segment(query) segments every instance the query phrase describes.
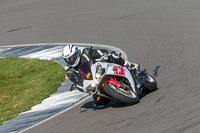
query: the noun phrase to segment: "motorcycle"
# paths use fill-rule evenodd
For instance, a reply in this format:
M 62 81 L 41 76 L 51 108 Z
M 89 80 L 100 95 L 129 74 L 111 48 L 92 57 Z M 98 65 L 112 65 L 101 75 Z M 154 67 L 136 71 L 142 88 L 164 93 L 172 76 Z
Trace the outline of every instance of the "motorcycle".
M 84 77 L 82 90 L 87 93 L 91 95 L 95 94 L 98 96 L 100 96 L 111 100 L 116 99 L 124 103 L 130 104 L 134 104 L 138 102 L 139 102 L 139 95 L 143 93 L 144 92 L 151 92 L 157 89 L 157 82 L 154 77 L 153 77 L 144 70 L 140 69 L 141 70 L 131 70 L 130 71 L 128 67 L 118 65 L 118 64 L 99 61 L 97 60 L 91 60 L 84 63 L 79 67 L 78 72 Z M 74 86 L 72 86 L 71 89 L 72 90 Z M 87 53 L 90 53 L 90 49 L 89 52 Z M 75 87 L 77 87 L 76 84 Z

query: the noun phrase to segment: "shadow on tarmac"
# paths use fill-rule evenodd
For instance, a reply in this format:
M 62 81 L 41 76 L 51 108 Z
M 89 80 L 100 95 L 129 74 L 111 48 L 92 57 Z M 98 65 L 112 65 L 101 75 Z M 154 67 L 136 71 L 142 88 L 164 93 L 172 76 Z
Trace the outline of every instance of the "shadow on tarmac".
M 135 106 L 133 105 L 127 104 L 119 101 L 117 100 L 113 100 L 106 105 L 102 107 L 99 107 L 95 105 L 93 101 L 90 101 L 84 104 L 81 108 L 84 108 L 86 110 L 82 110 L 80 113 L 87 111 L 87 109 L 93 109 L 93 111 L 97 110 L 101 110 L 107 108 L 111 108 L 109 107 L 114 108 L 121 108 L 131 106 Z
M 89 109 L 93 109 L 93 111 L 97 110 L 101 110 L 107 108 L 121 108 L 130 106 L 134 106 L 136 104 L 132 104 L 134 105 L 124 103 L 117 100 L 114 100 L 110 101 L 107 105 L 100 107 L 99 107 L 94 104 L 94 101 L 90 101 L 84 104 L 82 104 L 84 105 L 80 107 L 84 109 L 85 110 L 80 111 L 80 113 L 86 112 L 88 108 Z M 150 93 L 141 93 L 143 94 L 139 95 L 140 100 L 141 99 L 147 95 L 150 94 Z M 158 90 L 160 88 L 158 88 L 152 92 L 151 93 L 152 93 Z M 137 103 L 136 103 L 137 105 L 140 101 Z

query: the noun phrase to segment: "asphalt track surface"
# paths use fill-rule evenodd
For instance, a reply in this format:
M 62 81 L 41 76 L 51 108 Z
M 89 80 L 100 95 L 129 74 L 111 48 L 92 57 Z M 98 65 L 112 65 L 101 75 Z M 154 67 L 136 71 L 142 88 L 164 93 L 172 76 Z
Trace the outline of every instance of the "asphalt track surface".
M 26 131 L 27 132 L 36 133 L 41 132 L 46 133 L 63 132 L 106 132 L 165 133 L 200 132 L 200 90 L 199 86 L 200 76 L 200 56 L 199 52 L 200 48 L 200 0 L 108 0 L 17 0 L 0 0 L 0 45 L 20 44 L 48 42 L 60 42 L 93 43 L 111 45 L 123 49 L 127 54 L 130 61 L 140 63 L 143 68 L 147 68 L 148 72 L 155 75 L 158 82 L 158 90 L 143 97 L 138 104 L 130 106 L 117 102 L 113 102 L 105 108 L 101 109 L 97 109 L 93 107 L 93 103 L 91 99 L 60 115 L 36 127 Z

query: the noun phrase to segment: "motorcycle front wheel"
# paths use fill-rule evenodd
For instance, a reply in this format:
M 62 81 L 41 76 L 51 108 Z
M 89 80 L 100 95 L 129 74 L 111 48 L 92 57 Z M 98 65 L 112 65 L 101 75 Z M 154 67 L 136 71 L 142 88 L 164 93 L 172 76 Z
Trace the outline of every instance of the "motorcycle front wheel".
M 130 90 L 126 90 L 126 91 L 121 89 L 113 84 L 109 82 L 107 82 L 104 87 L 104 91 L 109 95 L 115 99 L 116 99 L 124 103 L 130 104 L 134 104 L 139 102 L 139 97 L 129 89 Z

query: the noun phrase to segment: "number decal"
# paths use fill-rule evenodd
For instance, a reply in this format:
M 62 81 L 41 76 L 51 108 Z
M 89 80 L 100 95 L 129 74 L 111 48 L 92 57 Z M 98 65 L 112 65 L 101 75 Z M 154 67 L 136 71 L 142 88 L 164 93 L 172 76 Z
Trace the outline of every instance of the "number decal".
M 122 66 L 116 66 L 116 68 L 114 72 L 114 74 L 119 75 L 125 76 L 124 75 L 124 70 Z

